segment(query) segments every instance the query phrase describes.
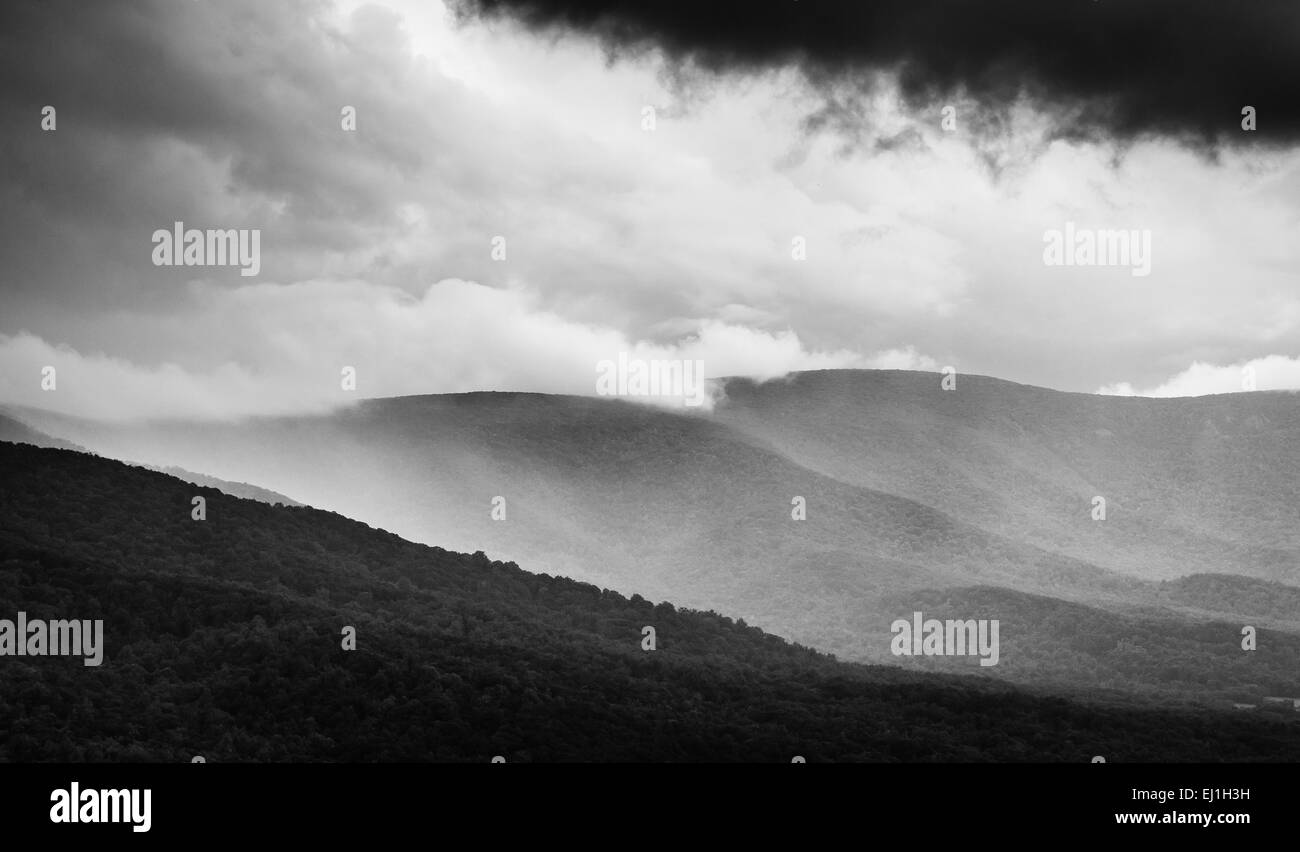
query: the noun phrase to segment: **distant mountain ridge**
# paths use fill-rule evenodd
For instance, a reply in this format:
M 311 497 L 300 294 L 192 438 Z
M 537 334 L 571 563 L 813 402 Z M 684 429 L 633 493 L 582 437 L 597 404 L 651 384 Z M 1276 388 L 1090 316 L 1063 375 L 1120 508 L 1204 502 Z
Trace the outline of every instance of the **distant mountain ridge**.
M 296 506 L 304 505 L 275 492 L 245 482 L 231 482 L 174 466 L 164 467 L 143 464 L 139 466 L 165 473 L 195 484 L 216 489 L 231 495 L 269 503 Z M 0 441 L 31 444 L 35 446 L 89 453 L 87 449 L 79 445 L 50 436 L 29 427 L 15 419 L 0 415 Z
M 190 483 L 219 490 L 232 496 L 255 500 L 266 503 L 290 506 L 301 506 L 305 505 L 275 492 L 244 482 L 231 482 L 176 467 L 157 467 L 149 465 L 139 465 L 145 468 L 169 475 Z
M 981 376 L 958 376 L 954 391 L 941 391 L 939 376 L 898 371 L 819 371 L 761 384 L 746 380 L 728 381 L 726 404 L 718 408 L 718 419 L 767 443 L 797 463 L 847 482 L 913 499 L 997 533 L 1138 577 L 1167 578 L 1193 573 L 1231 573 L 1300 584 L 1300 451 L 1300 393 L 1261 392 L 1174 399 L 1157 399 L 1057 392 Z M 1091 521 L 1092 499 L 1106 498 L 1106 522 Z

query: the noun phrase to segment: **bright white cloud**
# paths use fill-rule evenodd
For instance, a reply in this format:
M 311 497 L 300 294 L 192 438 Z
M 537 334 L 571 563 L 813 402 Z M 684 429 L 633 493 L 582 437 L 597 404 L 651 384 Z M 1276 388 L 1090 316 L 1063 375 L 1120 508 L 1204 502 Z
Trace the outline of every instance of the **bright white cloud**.
M 1271 355 L 1238 364 L 1223 366 L 1197 362 L 1161 384 L 1145 390 L 1136 390 L 1130 382 L 1122 382 L 1100 388 L 1097 393 L 1110 395 L 1160 397 L 1185 397 L 1259 390 L 1300 390 L 1300 359 L 1279 355 Z

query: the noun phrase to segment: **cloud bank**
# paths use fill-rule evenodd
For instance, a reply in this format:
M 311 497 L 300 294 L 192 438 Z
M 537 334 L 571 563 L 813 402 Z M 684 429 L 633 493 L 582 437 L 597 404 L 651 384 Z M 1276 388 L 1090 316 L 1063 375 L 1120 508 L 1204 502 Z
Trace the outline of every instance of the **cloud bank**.
M 431 286 L 417 299 L 400 290 L 352 280 L 202 289 L 193 315 L 185 320 L 190 347 L 199 352 L 227 351 L 231 357 L 214 367 L 188 368 L 177 363 L 141 364 L 118 357 L 53 345 L 32 334 L 0 335 L 0 400 L 101 419 L 174 418 L 228 419 L 246 416 L 322 412 L 360 398 L 526 388 L 536 392 L 595 395 L 598 362 L 621 355 L 644 360 L 685 359 L 702 361 L 706 378 L 743 375 L 766 380 L 798 370 L 882 366 L 932 370 L 933 361 L 910 351 L 887 351 L 868 356 L 845 350 L 812 352 L 790 331 L 770 333 L 710 320 L 669 344 L 631 339 L 615 329 L 570 321 L 538 307 L 536 295 L 523 290 L 499 290 L 451 278 Z M 137 316 L 131 323 L 142 334 L 171 321 Z M 45 367 L 55 367 L 53 390 L 42 390 Z M 344 368 L 355 370 L 355 390 L 344 389 Z M 237 353 L 227 347 L 233 339 L 250 348 Z M 678 405 L 680 401 L 648 398 L 642 401 Z

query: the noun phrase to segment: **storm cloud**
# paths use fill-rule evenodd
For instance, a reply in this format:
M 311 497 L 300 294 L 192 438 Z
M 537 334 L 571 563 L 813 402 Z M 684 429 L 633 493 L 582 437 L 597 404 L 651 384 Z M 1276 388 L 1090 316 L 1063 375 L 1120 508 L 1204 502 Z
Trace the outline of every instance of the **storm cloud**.
M 988 0 L 979 3 L 948 0 L 794 0 L 779 4 L 738 0 L 456 0 L 460 19 L 512 19 L 531 29 L 555 34 L 578 33 L 597 38 L 614 58 L 661 49 L 675 61 L 711 71 L 749 73 L 794 64 L 830 94 L 844 84 L 873 87 L 879 72 L 894 74 L 907 103 L 915 109 L 958 97 L 970 98 L 995 117 L 1018 98 L 1029 98 L 1035 109 L 1055 116 L 1060 137 L 1127 141 L 1148 136 L 1172 137 L 1197 146 L 1245 142 L 1286 147 L 1300 139 L 1300 5 L 1290 0 L 1260 0 L 1246 6 L 1214 0 Z M 1243 106 L 1257 109 L 1257 131 L 1245 134 L 1241 125 Z M 830 112 L 844 111 L 843 94 L 832 94 Z

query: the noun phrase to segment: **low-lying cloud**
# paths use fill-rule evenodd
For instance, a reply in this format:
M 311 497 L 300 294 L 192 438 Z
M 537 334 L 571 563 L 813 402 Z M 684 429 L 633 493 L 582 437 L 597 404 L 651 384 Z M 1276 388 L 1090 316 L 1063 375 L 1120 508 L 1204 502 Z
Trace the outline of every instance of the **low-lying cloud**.
M 1167 397 L 1184 397 L 1255 391 L 1300 389 L 1300 359 L 1281 355 L 1272 355 L 1232 365 L 1219 365 L 1197 362 L 1157 386 L 1141 390 L 1136 389 L 1127 381 L 1101 387 L 1097 392 L 1101 394 L 1128 396 Z
M 612 328 L 572 321 L 539 307 L 536 295 L 522 289 L 501 290 L 450 278 L 433 285 L 418 299 L 399 289 L 355 281 L 323 281 L 289 285 L 257 284 L 236 288 L 200 288 L 190 316 L 131 318 L 139 334 L 180 325 L 195 353 L 227 352 L 227 359 L 214 366 L 183 366 L 174 362 L 146 364 L 50 343 L 33 334 L 0 335 L 0 401 L 100 419 L 175 418 L 217 419 L 324 411 L 360 398 L 490 390 L 595 395 L 596 363 L 627 353 L 631 359 L 686 359 L 702 361 L 706 378 L 741 375 L 763 380 L 800 370 L 854 367 L 933 368 L 933 360 L 912 350 L 889 350 L 868 355 L 846 350 L 810 351 L 791 330 L 774 332 L 706 319 L 672 341 L 635 340 Z M 344 369 L 355 370 L 355 390 L 344 390 Z M 54 367 L 54 388 L 41 389 L 46 367 Z M 229 340 L 240 341 L 240 352 L 228 351 Z

